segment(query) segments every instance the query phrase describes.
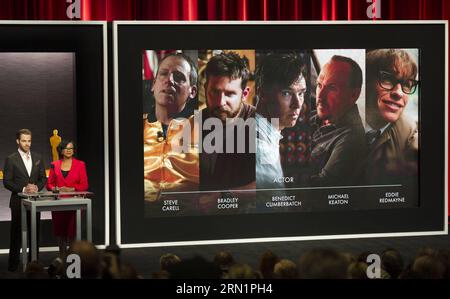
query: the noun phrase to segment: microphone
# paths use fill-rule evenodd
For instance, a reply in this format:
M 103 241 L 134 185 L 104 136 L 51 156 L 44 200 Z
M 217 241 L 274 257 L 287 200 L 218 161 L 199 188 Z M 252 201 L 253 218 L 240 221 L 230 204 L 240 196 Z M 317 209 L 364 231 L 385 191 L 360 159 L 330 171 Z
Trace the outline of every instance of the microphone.
M 162 131 L 158 131 L 157 134 L 157 140 L 158 142 L 162 142 L 165 138 L 164 139 L 164 135 Z

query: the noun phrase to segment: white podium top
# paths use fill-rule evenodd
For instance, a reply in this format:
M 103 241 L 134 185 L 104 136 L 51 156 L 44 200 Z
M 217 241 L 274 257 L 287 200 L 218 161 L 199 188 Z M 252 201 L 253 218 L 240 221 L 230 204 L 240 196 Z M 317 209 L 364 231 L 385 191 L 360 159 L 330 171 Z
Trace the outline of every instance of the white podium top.
M 93 193 L 91 192 L 86 191 L 82 192 L 60 192 L 56 193 L 52 192 L 47 192 L 25 193 L 19 193 L 18 195 L 25 199 L 34 200 L 40 200 L 44 199 L 49 200 L 55 200 L 61 198 L 61 199 L 66 198 L 85 198 L 85 197 L 93 195 Z

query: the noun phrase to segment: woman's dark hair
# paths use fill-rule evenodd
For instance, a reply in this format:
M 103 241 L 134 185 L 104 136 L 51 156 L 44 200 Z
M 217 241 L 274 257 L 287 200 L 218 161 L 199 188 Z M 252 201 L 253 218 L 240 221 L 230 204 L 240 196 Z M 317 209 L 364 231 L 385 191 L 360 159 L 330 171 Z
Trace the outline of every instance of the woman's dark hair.
M 62 140 L 60 144 L 58 145 L 57 150 L 59 154 L 60 158 L 62 155 L 63 150 L 67 147 L 68 144 L 72 144 L 73 146 L 73 152 L 75 156 L 76 150 L 76 145 L 74 141 L 70 140 Z

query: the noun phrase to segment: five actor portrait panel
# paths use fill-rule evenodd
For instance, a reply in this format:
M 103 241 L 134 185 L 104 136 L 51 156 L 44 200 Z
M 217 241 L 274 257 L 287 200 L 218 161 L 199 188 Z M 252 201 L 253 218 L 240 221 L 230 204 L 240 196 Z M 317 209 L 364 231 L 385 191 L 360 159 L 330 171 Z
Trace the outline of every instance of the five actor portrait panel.
M 143 133 L 144 157 L 144 192 L 146 206 L 154 207 L 147 216 L 160 216 L 165 214 L 240 213 L 263 212 L 276 208 L 291 209 L 302 205 L 300 196 L 293 195 L 293 191 L 320 188 L 371 186 L 389 184 L 414 187 L 418 174 L 418 160 L 419 70 L 417 49 L 285 50 L 225 50 L 144 51 L 144 101 Z

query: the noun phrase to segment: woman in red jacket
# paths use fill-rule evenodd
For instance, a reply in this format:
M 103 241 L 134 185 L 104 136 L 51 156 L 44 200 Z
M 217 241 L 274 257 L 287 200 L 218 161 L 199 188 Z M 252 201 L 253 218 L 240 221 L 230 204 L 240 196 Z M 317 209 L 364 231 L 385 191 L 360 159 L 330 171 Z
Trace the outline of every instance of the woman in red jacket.
M 60 160 L 52 162 L 49 175 L 47 182 L 47 189 L 53 191 L 57 190 L 61 192 L 88 191 L 88 181 L 86 171 L 85 163 L 73 157 L 76 149 L 73 141 L 67 141 L 63 140 L 58 147 L 58 151 L 60 156 Z M 67 251 L 67 246 L 74 240 L 76 228 L 76 211 L 54 211 L 52 213 L 53 231 L 58 240 L 60 254 L 63 258 Z

